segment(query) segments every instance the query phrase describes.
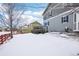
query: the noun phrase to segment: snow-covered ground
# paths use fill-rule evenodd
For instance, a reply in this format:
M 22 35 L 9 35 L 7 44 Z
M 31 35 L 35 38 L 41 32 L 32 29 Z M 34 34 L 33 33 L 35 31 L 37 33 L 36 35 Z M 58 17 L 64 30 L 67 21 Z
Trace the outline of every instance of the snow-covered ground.
M 20 55 L 24 56 L 22 55 L 27 56 L 68 56 L 77 55 L 79 52 L 79 42 L 68 36 L 64 34 L 54 33 L 39 34 L 34 34 L 31 33 L 27 34 L 22 34 L 14 35 L 14 38 L 12 39 L 8 42 L 0 46 L 0 55 L 4 55 L 2 56 L 6 55 L 10 55 L 9 56 L 11 55 L 15 56 Z

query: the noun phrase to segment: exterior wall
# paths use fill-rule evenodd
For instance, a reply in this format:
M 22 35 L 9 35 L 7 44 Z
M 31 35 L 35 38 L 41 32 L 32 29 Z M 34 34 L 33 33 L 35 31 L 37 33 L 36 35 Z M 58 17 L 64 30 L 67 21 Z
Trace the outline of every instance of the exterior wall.
M 50 18 L 58 15 L 71 9 L 70 8 L 65 8 L 64 6 L 65 6 L 66 4 L 63 4 L 63 3 L 53 3 L 48 6 L 48 8 L 45 13 L 43 14 L 43 19 L 45 19 L 43 20 L 44 21 L 44 25 L 45 23 L 48 23 L 48 20 Z M 45 25 L 45 27 L 48 27 L 48 25 Z M 55 9 L 53 9 L 55 7 Z M 58 5 L 58 6 L 57 6 Z M 55 6 L 56 6 L 56 7 Z
M 43 16 L 44 21 L 45 20 L 51 18 L 53 16 L 50 16 L 51 12 L 51 10 L 48 10 Z
M 71 9 L 79 6 L 79 3 L 52 3 L 50 4 L 49 4 L 43 15 L 43 19 L 45 20 L 55 16 L 59 14 L 67 11 Z
M 60 32 L 64 32 L 66 27 L 68 27 L 72 33 L 73 29 L 73 14 L 67 15 L 69 14 L 68 13 L 66 14 L 59 15 L 55 17 L 51 17 L 53 18 L 49 19 L 49 23 L 48 30 L 49 32 L 53 31 L 57 32 L 55 31 Z M 68 22 L 66 22 L 62 23 L 62 18 L 63 16 L 67 16 L 68 15 Z
M 49 18 L 50 18 L 51 8 L 52 8 L 59 3 L 49 3 L 43 14 L 43 19 L 45 20 Z
M 66 12 L 72 9 L 73 8 L 79 7 L 79 3 L 57 3 L 55 4 L 53 3 L 49 5 L 43 14 L 44 23 L 48 23 L 49 21 L 49 24 L 44 26 L 48 27 L 47 28 L 49 32 L 52 31 L 61 31 L 61 32 L 65 31 L 66 26 L 67 27 L 70 28 L 70 32 L 74 31 L 73 30 L 73 21 L 74 17 L 73 14 L 68 13 L 70 12 L 66 13 L 64 12 Z M 63 22 L 61 21 L 63 16 L 67 16 L 68 14 L 68 19 L 69 17 L 68 22 L 61 23 Z M 60 15 L 61 14 L 63 15 Z M 69 14 L 70 14 L 70 15 L 69 16 Z
M 52 18 L 53 17 L 58 15 L 62 13 L 70 10 L 70 8 L 58 8 L 60 9 L 55 9 L 53 10 L 52 8 L 51 13 Z

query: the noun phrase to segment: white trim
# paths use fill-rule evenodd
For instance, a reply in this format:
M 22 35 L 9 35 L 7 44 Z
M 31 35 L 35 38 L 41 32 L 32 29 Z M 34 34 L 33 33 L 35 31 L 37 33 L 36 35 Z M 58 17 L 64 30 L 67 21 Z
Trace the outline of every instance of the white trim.
M 72 13 L 78 10 L 79 8 L 79 7 L 75 7 L 77 8 L 72 8 L 71 10 L 61 13 L 55 16 L 48 19 L 45 20 L 49 20 L 56 17 L 63 15 L 70 12 Z
M 75 17 L 75 15 L 76 13 L 73 14 L 73 32 L 79 32 L 79 29 L 78 29 L 78 22 L 77 22 L 77 18 L 76 18 L 76 22 L 74 22 L 74 19 L 75 19 L 74 17 Z M 76 28 L 74 29 L 74 25 L 76 24 Z M 77 17 L 77 16 L 76 16 Z
M 79 30 L 73 30 L 73 32 L 79 32 Z
M 74 26 L 75 22 L 74 21 L 75 17 L 75 13 L 73 13 L 73 32 L 74 30 Z

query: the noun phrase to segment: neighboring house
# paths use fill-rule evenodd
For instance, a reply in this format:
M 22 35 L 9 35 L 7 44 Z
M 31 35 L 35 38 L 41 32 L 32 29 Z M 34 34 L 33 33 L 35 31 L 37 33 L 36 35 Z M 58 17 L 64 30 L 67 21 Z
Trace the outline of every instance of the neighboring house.
M 33 29 L 35 27 L 42 26 L 39 22 L 35 21 L 36 22 L 33 22 L 28 25 L 21 26 L 23 27 L 19 29 L 21 30 L 20 31 L 23 33 L 30 33 Z
M 43 13 L 44 25 L 47 29 L 49 32 L 54 31 L 61 32 L 65 32 L 67 29 L 70 33 L 71 32 L 79 31 L 79 3 L 49 3 L 47 7 Z
M 0 33 L 2 31 L 2 27 L 0 27 Z
M 6 31 L 6 27 L 0 27 L 0 31 L 2 32 Z
M 34 23 L 33 21 L 30 25 L 29 23 L 29 27 L 31 30 L 35 27 L 41 26 L 43 25 L 38 22 L 36 20 Z

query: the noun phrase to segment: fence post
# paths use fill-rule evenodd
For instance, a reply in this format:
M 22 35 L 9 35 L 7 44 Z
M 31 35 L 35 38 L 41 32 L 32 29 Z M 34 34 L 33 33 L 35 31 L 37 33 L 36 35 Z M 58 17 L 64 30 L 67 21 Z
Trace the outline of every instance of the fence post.
M 3 35 L 1 35 L 0 40 L 1 38 L 0 42 L 1 40 L 0 44 L 3 44 Z

